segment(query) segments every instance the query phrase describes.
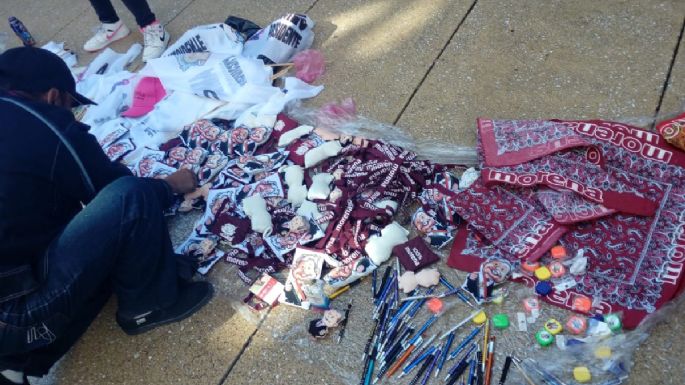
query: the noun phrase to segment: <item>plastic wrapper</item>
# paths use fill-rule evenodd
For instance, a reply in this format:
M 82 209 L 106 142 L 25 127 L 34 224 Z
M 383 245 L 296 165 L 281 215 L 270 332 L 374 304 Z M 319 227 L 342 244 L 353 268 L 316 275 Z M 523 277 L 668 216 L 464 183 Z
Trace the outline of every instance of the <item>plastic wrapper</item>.
M 319 50 L 309 49 L 298 53 L 292 58 L 296 71 L 296 77 L 308 83 L 311 83 L 317 79 L 325 73 L 325 60 L 323 55 Z
M 587 332 L 580 336 L 570 335 L 566 329 L 556 337 L 557 343 L 545 348 L 536 347 L 531 342 L 525 351 L 516 353 L 515 357 L 520 360 L 519 365 L 534 384 L 567 385 L 581 383 L 574 376 L 574 368 L 585 368 L 590 372 L 591 378 L 588 383 L 594 384 L 611 385 L 624 383 L 629 377 L 634 364 L 634 354 L 637 348 L 648 339 L 654 327 L 659 323 L 674 315 L 677 306 L 684 300 L 682 296 L 646 318 L 636 329 L 629 331 L 615 331 L 604 335 L 598 334 L 592 335 L 592 325 Z M 516 365 L 512 365 L 510 375 L 511 383 L 530 384 Z M 565 343 L 559 343 L 559 335 Z
M 350 111 L 340 106 L 334 110 L 337 114 L 328 114 L 330 118 L 325 121 L 326 128 L 339 134 L 362 137 L 362 138 L 380 140 L 398 146 L 416 153 L 420 159 L 429 160 L 433 162 L 451 165 L 477 166 L 477 154 L 475 148 L 442 143 L 437 143 L 433 140 L 423 139 L 416 139 L 405 130 L 399 127 L 369 119 L 362 116 L 349 114 L 345 115 L 339 110 Z M 303 108 L 295 105 L 289 109 L 288 114 L 301 123 L 316 126 L 320 125 L 321 111 Z

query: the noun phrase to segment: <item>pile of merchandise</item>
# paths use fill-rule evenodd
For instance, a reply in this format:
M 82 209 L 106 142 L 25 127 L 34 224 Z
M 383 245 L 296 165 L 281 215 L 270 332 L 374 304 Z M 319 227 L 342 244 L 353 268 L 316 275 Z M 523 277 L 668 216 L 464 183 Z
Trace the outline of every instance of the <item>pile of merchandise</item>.
M 323 73 L 323 58 L 311 47 L 314 22 L 306 15 L 288 14 L 262 29 L 237 30 L 224 23 L 195 27 L 136 74 L 123 70 L 141 50 L 135 45 L 123 56 L 108 49 L 84 69 L 78 70 L 78 91 L 99 103 L 80 113 L 110 159 L 125 164 L 139 177 L 163 178 L 179 169 L 190 169 L 199 177 L 197 190 L 180 198 L 169 214 L 202 209 L 203 214 L 176 252 L 194 258 L 202 275 L 221 259 L 238 267 L 239 278 L 251 285 L 249 301 L 254 310 L 279 303 L 331 311 L 310 325 L 310 333 L 320 338 L 343 318 L 329 301 L 367 275 L 373 274 L 376 326 L 366 348 L 385 343 L 383 355 L 404 346 L 400 334 L 412 328 L 401 321 L 404 312 L 414 315 L 425 302 L 436 315 L 442 313 L 442 304 L 429 298 L 455 296 L 472 308 L 500 297 L 495 287 L 510 279 L 526 283 L 546 302 L 587 315 L 621 313 L 622 327 L 633 328 L 682 290 L 682 265 L 685 258 L 685 154 L 664 141 L 663 136 L 627 125 L 602 121 L 520 121 L 478 120 L 478 166 L 455 176 L 455 166 L 419 159 L 409 146 L 393 144 L 393 134 L 361 135 L 353 104 L 329 105 L 304 124 L 284 113 L 287 104 L 318 95 L 324 87 L 308 84 Z M 462 287 L 454 287 L 429 266 L 441 258 L 432 250 L 452 246 L 448 265 L 469 273 Z M 409 240 L 409 231 L 393 220 L 399 212 L 415 203 L 420 206 L 410 220 L 420 236 Z M 375 270 L 392 256 L 398 256 L 395 268 L 387 268 L 377 291 Z M 364 377 L 370 380 L 373 369 L 375 354 L 368 354 Z M 269 275 L 290 267 L 285 285 Z M 437 354 L 423 356 L 445 362 L 455 327 L 440 359 Z M 486 315 L 475 312 L 467 319 L 490 325 Z M 430 287 L 421 297 L 401 298 L 400 289 L 411 296 L 419 293 L 417 286 Z M 610 322 L 603 318 L 595 322 L 599 334 L 609 329 Z M 671 134 L 679 119 L 664 128 L 673 142 L 682 131 Z M 468 352 L 459 363 L 478 367 Z M 417 345 L 430 322 L 411 339 Z M 294 65 L 298 77 L 281 77 Z M 444 292 L 432 294 L 439 281 L 448 289 Z M 393 361 L 384 356 L 385 370 L 393 369 Z M 548 343 L 552 337 L 542 334 L 538 340 Z M 559 329 L 554 322 L 548 322 L 551 332 Z M 505 325 L 503 316 L 492 322 Z

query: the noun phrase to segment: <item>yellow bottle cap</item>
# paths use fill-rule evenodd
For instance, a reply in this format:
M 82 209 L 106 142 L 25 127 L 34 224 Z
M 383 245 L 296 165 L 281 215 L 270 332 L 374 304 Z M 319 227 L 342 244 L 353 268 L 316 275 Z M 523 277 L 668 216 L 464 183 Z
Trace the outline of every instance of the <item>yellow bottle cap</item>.
M 606 346 L 599 346 L 594 352 L 595 357 L 601 359 L 607 359 L 611 357 L 612 353 L 612 351 L 610 347 Z
M 551 276 L 551 272 L 550 271 L 546 266 L 542 266 L 535 270 L 534 274 L 539 280 L 544 281 L 549 280 Z
M 580 383 L 586 383 L 591 381 L 592 377 L 590 372 L 588 368 L 586 367 L 575 367 L 573 370 L 573 375 L 575 380 Z
M 472 322 L 479 325 L 485 323 L 487 319 L 487 317 L 484 311 L 482 311 L 476 315 L 472 320 Z

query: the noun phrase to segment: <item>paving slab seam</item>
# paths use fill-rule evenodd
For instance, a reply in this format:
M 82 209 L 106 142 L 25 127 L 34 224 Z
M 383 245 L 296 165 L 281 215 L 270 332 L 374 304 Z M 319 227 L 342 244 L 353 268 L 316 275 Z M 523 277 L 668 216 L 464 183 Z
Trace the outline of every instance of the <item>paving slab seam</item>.
M 195 0 L 192 0 L 182 8 L 178 13 L 165 23 L 164 22 L 164 26 L 168 25 L 184 12 L 188 7 L 194 3 L 195 3 Z
M 310 12 L 319 1 L 320 0 L 315 0 L 311 5 L 304 13 L 306 14 Z
M 393 124 L 396 125 L 422 85 L 428 76 L 431 72 L 437 62 L 441 57 L 446 49 L 452 41 L 454 37 L 477 4 L 478 0 L 474 0 L 473 2 L 444 45 L 441 49 L 438 54 L 429 67 L 413 91 L 400 111 Z
M 676 61 L 685 30 L 685 18 L 684 16 L 679 35 L 675 47 L 664 82 L 661 92 L 659 100 L 655 111 L 654 118 L 651 128 L 654 129 L 657 122 L 658 116 L 660 112 L 663 100 L 669 86 L 670 78 L 671 80 L 672 71 Z
M 85 9 L 87 10 L 84 10 L 66 23 L 57 31 L 53 34 L 52 34 L 48 40 L 49 41 L 53 40 L 54 38 L 60 34 L 60 33 L 74 22 L 82 17 L 85 13 L 89 12 L 89 10 Z
M 272 308 L 268 308 L 267 312 L 257 325 L 257 326 L 247 339 L 236 356 L 231 363 L 227 369 L 227 370 L 220 380 L 217 385 L 222 385 L 226 380 L 235 366 L 238 362 L 247 348 L 248 348 L 251 343 L 253 338 L 267 319 L 271 312 Z

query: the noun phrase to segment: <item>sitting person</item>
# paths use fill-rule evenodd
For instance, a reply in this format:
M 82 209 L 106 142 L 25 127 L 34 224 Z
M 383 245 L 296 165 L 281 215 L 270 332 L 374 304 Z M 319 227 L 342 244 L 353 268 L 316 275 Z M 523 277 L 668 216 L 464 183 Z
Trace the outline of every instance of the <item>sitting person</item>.
M 118 298 L 117 322 L 126 333 L 133 335 L 188 317 L 209 301 L 214 290 L 208 282 L 191 282 L 192 266 L 179 260 L 173 251 L 163 212 L 172 202 L 174 195 L 194 191 L 197 181 L 189 170 L 180 170 L 163 179 L 134 178 L 127 168 L 108 159 L 87 126 L 75 120 L 70 107 L 93 103 L 75 91 L 75 83 L 67 66 L 58 56 L 39 48 L 21 47 L 8 50 L 0 56 L 0 167 L 0 315 L 0 384 L 27 384 L 26 376 L 43 376 L 63 356 L 84 332 L 114 291 Z

